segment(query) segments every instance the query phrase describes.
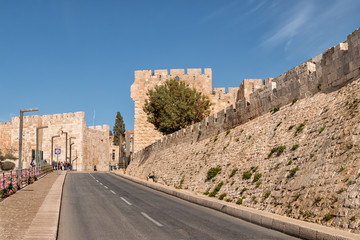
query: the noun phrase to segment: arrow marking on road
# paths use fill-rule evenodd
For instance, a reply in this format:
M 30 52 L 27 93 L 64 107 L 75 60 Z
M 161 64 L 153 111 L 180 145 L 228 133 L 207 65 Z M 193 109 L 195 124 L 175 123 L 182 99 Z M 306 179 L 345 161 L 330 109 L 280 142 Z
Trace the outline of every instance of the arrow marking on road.
M 124 202 L 131 206 L 132 204 L 128 201 L 122 197 L 120 197 Z
M 152 218 L 145 213 L 143 212 L 141 212 L 142 215 L 149 220 L 155 224 L 159 227 L 163 227 L 163 225 Z

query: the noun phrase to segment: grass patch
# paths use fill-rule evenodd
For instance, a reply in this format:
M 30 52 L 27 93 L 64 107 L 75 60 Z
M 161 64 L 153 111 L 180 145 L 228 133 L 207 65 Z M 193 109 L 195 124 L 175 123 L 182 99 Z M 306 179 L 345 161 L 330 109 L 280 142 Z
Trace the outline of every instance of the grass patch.
M 243 173 L 242 178 L 246 180 L 250 179 L 252 175 L 253 174 L 249 171 L 247 171 Z
M 301 123 L 297 128 L 295 134 L 296 137 L 297 135 L 298 134 L 303 131 L 304 127 L 305 127 L 305 123 Z
M 251 167 L 251 170 L 253 173 L 257 171 L 258 167 L 258 166 L 254 167 Z
M 236 181 L 232 181 L 230 185 L 232 186 L 235 182 Z
M 243 201 L 243 199 L 241 198 L 237 200 L 236 203 L 237 205 L 241 205 Z
M 262 176 L 262 174 L 260 173 L 258 173 L 254 175 L 253 182 L 257 182 Z
M 295 151 L 299 146 L 300 145 L 296 144 L 292 146 L 291 151 Z
M 215 167 L 217 168 L 210 168 L 207 173 L 207 180 L 210 180 L 216 176 L 221 170 L 221 168 L 219 167 Z
M 291 106 L 295 104 L 298 100 L 298 98 L 294 98 L 292 101 L 292 102 Z
M 291 165 L 293 162 L 292 160 L 289 160 L 289 163 L 288 161 L 287 166 Z
M 228 136 L 228 135 L 231 131 L 232 130 L 227 130 L 225 136 L 225 137 Z
M 257 188 L 263 183 L 261 181 L 257 181 L 256 184 L 256 188 Z
M 274 107 L 271 111 L 273 113 L 275 113 L 280 110 L 280 105 L 278 105 Z
M 229 177 L 230 178 L 231 178 L 237 173 L 238 169 L 239 168 L 234 168 L 236 169 L 233 169 Z
M 265 193 L 264 198 L 265 199 L 266 199 L 271 195 L 271 191 L 269 191 Z
M 277 153 L 277 156 L 279 156 L 283 153 L 286 148 L 286 146 L 277 146 L 279 147 L 274 147 L 269 154 L 268 157 L 269 158 L 271 157 L 273 153 Z
M 331 214 L 329 213 L 325 215 L 323 219 L 323 220 L 327 222 L 328 221 L 335 217 L 336 216 Z
M 240 195 L 242 195 L 247 189 L 248 188 L 244 188 L 240 191 Z
M 218 199 L 221 200 L 223 200 L 225 198 L 227 194 L 225 193 L 224 193 L 220 195 Z
M 220 190 L 223 185 L 223 182 L 220 182 L 216 187 L 209 195 L 211 197 L 215 197 Z
M 292 169 L 289 171 L 290 173 L 288 176 L 288 178 L 294 177 L 296 173 L 299 169 L 297 165 L 296 167 Z

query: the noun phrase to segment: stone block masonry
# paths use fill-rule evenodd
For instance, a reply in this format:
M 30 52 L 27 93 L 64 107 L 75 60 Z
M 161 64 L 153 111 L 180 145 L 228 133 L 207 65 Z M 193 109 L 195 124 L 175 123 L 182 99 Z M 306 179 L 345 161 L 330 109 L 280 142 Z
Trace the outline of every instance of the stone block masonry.
M 198 194 L 218 197 L 222 195 L 225 201 L 301 220 L 338 228 L 360 234 L 360 228 L 360 88 L 360 68 L 359 53 L 360 29 L 348 36 L 347 41 L 327 50 L 322 54 L 273 79 L 267 79 L 264 86 L 250 94 L 249 98 L 241 99 L 231 106 L 195 124 L 163 138 L 134 155 L 133 159 L 125 174 L 145 179 L 151 174 L 156 176 L 159 184 L 190 190 Z M 210 169 L 216 167 L 221 169 L 217 175 L 209 180 L 206 175 Z M 324 239 L 321 236 L 309 233 L 308 239 Z M 275 228 L 280 230 L 284 226 L 277 223 Z M 279 105 L 281 110 L 269 112 Z M 222 187 L 218 192 L 214 191 L 220 183 Z
M 238 87 L 229 88 L 227 93 L 225 88 L 218 88 L 212 89 L 212 70 L 209 68 L 205 68 L 203 73 L 201 69 L 187 69 L 186 74 L 184 69 L 171 69 L 169 75 L 167 70 L 156 70 L 153 72 L 150 70 L 143 70 L 135 71 L 135 80 L 131 88 L 131 96 L 135 103 L 134 126 L 134 136 L 135 152 L 139 151 L 145 147 L 162 138 L 163 136 L 160 132 L 156 131 L 151 123 L 147 122 L 147 116 L 143 109 L 147 97 L 146 93 L 151 89 L 161 84 L 170 79 L 177 79 L 188 84 L 191 88 L 195 88 L 196 90 L 201 92 L 208 97 L 212 105 L 211 108 L 211 113 L 213 114 L 236 102 L 238 95 Z
M 49 163 L 51 159 L 51 137 L 57 135 L 61 136 L 54 139 L 54 148 L 61 148 L 62 152 L 58 160 L 64 162 L 69 161 L 70 152 L 69 139 L 68 142 L 68 155 L 65 159 L 66 140 L 65 134 L 61 134 L 62 131 L 67 132 L 69 137 L 74 137 L 77 139 L 72 139 L 72 157 L 73 169 L 80 171 L 89 170 L 93 170 L 93 166 L 96 165 L 98 170 L 108 170 L 109 154 L 110 143 L 109 142 L 109 126 L 107 125 L 86 128 L 85 116 L 85 112 L 77 112 L 73 113 L 69 113 L 39 116 L 37 115 L 24 117 L 23 141 L 23 147 L 22 151 L 23 155 L 23 167 L 29 167 L 32 157 L 32 149 L 36 149 L 36 128 L 42 126 L 49 126 L 45 129 L 39 130 L 39 150 L 43 150 L 43 156 Z M 18 155 L 19 133 L 19 117 L 13 117 L 11 122 L 0 123 L 0 148 L 4 154 L 10 151 L 17 157 Z M 56 160 L 56 155 L 53 155 L 53 159 Z
M 228 101 L 228 105 L 224 101 L 214 104 L 217 108 L 222 110 L 195 124 L 172 134 L 165 136 L 154 130 L 152 125 L 146 121 L 146 114 L 142 111 L 142 107 L 146 98 L 146 94 L 147 90 L 161 83 L 157 70 L 154 75 L 151 71 L 135 71 L 135 81 L 131 88 L 131 95 L 135 102 L 135 153 L 147 146 L 149 146 L 137 155 L 142 157 L 145 152 L 169 147 L 184 141 L 196 141 L 211 137 L 223 131 L 233 128 L 268 112 L 278 106 L 283 106 L 290 103 L 295 99 L 300 99 L 309 97 L 319 92 L 327 93 L 338 89 L 355 79 L 360 75 L 360 29 L 358 29 L 348 36 L 346 41 L 335 46 L 327 50 L 321 54 L 297 66 L 285 73 L 275 78 L 269 78 L 264 81 L 265 85 L 262 84 L 260 79 L 245 79 L 238 89 L 237 95 L 233 101 Z M 207 93 L 211 87 L 211 70 L 208 68 L 199 80 L 210 85 L 197 89 Z M 167 79 L 175 76 L 173 75 L 165 75 L 166 70 L 161 70 L 161 74 Z M 183 70 L 170 73 L 176 73 L 181 79 Z M 214 95 L 211 98 L 214 102 L 217 97 L 221 99 L 220 95 Z M 220 93 L 225 92 L 221 89 L 216 89 L 213 93 Z M 186 73 L 186 79 L 191 79 Z M 235 91 L 232 91 L 233 96 Z M 158 81 L 151 81 L 155 79 Z

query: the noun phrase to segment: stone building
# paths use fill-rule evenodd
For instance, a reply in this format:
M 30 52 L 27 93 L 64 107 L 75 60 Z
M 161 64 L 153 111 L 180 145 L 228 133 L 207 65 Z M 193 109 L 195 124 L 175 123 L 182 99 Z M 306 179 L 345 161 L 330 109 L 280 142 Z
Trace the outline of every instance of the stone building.
M 39 150 L 43 150 L 43 157 L 47 162 L 51 162 L 51 142 L 52 136 L 61 135 L 52 139 L 54 148 L 61 148 L 62 152 L 59 156 L 59 161 L 64 162 L 72 162 L 74 170 L 82 171 L 87 170 L 93 170 L 94 165 L 97 165 L 97 170 L 104 171 L 109 169 L 109 150 L 110 146 L 109 139 L 109 125 L 90 127 L 86 127 L 85 112 L 76 112 L 74 113 L 69 113 L 38 116 L 40 115 L 30 116 L 25 116 L 23 120 L 23 134 L 22 167 L 25 168 L 29 167 L 32 159 L 32 150 L 36 148 L 36 128 L 42 126 L 49 126 L 47 128 L 39 130 Z M 3 153 L 11 151 L 18 158 L 19 134 L 19 117 L 13 117 L 11 122 L 0 122 L 0 148 Z M 67 132 L 68 141 L 67 150 L 67 157 L 65 157 L 66 149 L 66 134 L 61 134 Z M 74 137 L 71 140 L 72 144 L 71 149 L 72 149 L 71 160 L 70 157 L 70 137 Z M 53 155 L 53 159 L 56 160 L 56 155 Z

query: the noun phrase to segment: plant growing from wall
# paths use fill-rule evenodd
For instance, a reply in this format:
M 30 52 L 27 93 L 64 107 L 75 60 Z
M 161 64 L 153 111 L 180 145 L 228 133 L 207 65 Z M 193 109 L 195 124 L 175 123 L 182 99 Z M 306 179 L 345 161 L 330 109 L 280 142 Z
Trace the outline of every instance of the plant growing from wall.
M 252 174 L 250 171 L 245 171 L 247 172 L 244 172 L 242 176 L 243 178 L 243 179 L 247 180 L 251 178 Z
M 229 177 L 230 178 L 231 178 L 237 173 L 238 169 L 239 168 L 234 168 L 236 169 L 233 169 Z
M 209 195 L 211 197 L 215 197 L 220 190 L 223 185 L 223 182 L 220 182 L 215 188 Z
M 165 134 L 170 134 L 194 123 L 199 122 L 210 114 L 210 102 L 207 96 L 191 88 L 183 82 L 174 79 L 170 79 L 163 84 L 155 87 L 154 89 L 150 89 L 147 93 L 148 98 L 145 102 L 143 109 L 147 116 L 147 121 L 154 125 L 155 129 Z
M 216 176 L 221 170 L 222 169 L 218 166 L 219 167 L 211 168 L 209 169 L 207 173 L 207 180 L 210 180 Z

